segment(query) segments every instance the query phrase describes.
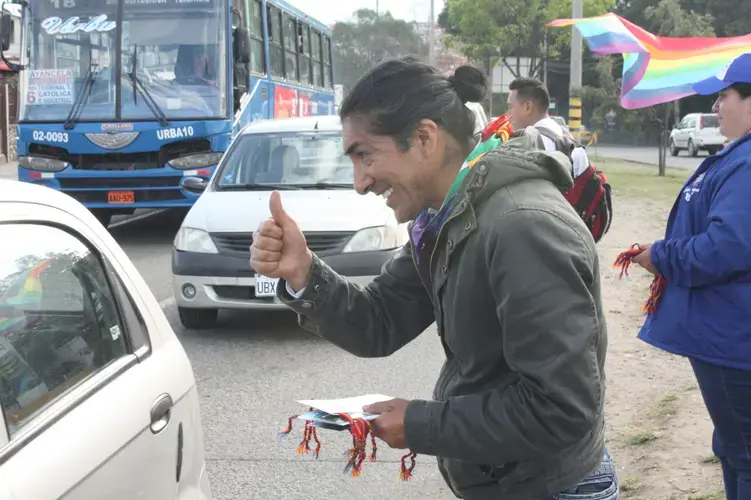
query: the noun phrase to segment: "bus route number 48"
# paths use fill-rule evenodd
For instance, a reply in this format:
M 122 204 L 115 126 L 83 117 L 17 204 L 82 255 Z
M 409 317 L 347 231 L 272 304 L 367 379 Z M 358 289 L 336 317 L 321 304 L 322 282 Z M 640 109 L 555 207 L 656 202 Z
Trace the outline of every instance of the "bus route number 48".
M 256 297 L 276 297 L 276 288 L 279 280 L 276 278 L 271 278 L 264 276 L 260 275 L 256 275 L 255 286 L 255 293 Z

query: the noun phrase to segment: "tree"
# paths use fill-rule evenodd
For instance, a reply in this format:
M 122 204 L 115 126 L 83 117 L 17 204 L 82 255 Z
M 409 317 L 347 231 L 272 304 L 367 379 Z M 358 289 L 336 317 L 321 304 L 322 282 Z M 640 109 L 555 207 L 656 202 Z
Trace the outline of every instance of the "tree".
M 337 22 L 333 29 L 333 49 L 338 82 L 344 86 L 345 91 L 349 90 L 365 73 L 386 59 L 407 56 L 415 56 L 423 60 L 427 58 L 428 50 L 427 44 L 417 31 L 416 24 L 394 19 L 390 13 L 377 15 L 375 11 L 368 9 L 360 9 L 354 13 L 353 22 Z
M 717 36 L 722 37 L 739 36 L 751 33 L 751 3 L 746 0 L 681 0 L 681 4 L 685 10 L 695 12 L 701 14 L 710 14 L 714 19 L 713 26 Z
M 447 42 L 460 48 L 469 59 L 480 60 L 487 64 L 499 61 L 507 67 L 514 76 L 527 76 L 539 77 L 546 54 L 546 35 L 547 39 L 547 57 L 554 58 L 570 49 L 570 30 L 547 30 L 546 24 L 557 18 L 571 17 L 571 3 L 567 0 L 447 0 L 443 11 L 439 17 L 439 24 L 451 34 Z M 585 17 L 603 14 L 615 6 L 614 0 L 583 0 Z M 527 75 L 523 75 L 519 62 L 520 57 L 531 58 Z

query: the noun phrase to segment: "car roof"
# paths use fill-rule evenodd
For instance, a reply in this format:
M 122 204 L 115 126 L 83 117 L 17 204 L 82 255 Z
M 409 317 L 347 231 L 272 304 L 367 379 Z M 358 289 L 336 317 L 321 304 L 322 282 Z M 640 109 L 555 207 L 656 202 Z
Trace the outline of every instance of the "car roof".
M 71 197 L 59 191 L 37 184 L 4 179 L 0 179 L 0 202 L 9 202 L 46 205 L 57 208 L 69 213 L 83 220 L 88 220 L 87 218 L 91 216 L 88 209 Z
M 323 116 L 314 116 L 264 120 L 253 121 L 243 128 L 240 135 L 255 134 L 296 132 L 341 132 L 341 122 L 338 115 L 325 115 Z

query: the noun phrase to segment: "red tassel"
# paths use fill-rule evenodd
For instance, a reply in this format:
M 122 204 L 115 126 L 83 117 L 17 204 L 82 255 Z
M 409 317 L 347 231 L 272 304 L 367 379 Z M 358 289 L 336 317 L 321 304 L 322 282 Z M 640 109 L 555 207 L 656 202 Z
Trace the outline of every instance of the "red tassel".
M 634 244 L 627 250 L 619 254 L 615 261 L 613 265 L 614 268 L 620 268 L 621 270 L 619 278 L 623 279 L 623 276 L 630 277 L 629 270 L 633 258 L 638 255 L 644 251 L 638 244 Z
M 288 425 L 286 429 L 280 432 L 280 436 L 278 437 L 284 437 L 290 433 L 292 429 L 293 425 L 293 420 L 294 420 L 300 415 L 292 415 L 288 420 Z
M 650 294 L 643 306 L 643 311 L 648 315 L 653 314 L 656 310 L 659 301 L 667 285 L 667 280 L 661 275 L 656 275 L 649 287 Z M 620 267 L 621 270 L 619 278 L 622 279 L 624 275 L 629 277 L 629 269 L 634 257 L 640 254 L 644 251 L 638 244 L 634 244 L 627 250 L 618 255 L 613 265 L 614 269 Z
M 347 414 L 341 413 L 341 417 L 349 422 L 349 431 L 352 436 L 352 447 L 343 454 L 348 458 L 344 469 L 345 473 L 349 472 L 354 477 L 359 477 L 362 472 L 362 465 L 366 458 L 372 462 L 376 462 L 377 449 L 376 438 L 373 432 L 370 422 L 363 419 L 355 419 Z M 310 441 L 314 440 L 316 445 L 312 452 L 313 456 L 317 459 L 321 448 L 321 443 L 317 435 L 317 430 L 312 421 L 305 421 L 305 425 L 302 439 L 296 450 L 297 454 L 305 455 L 311 452 Z M 411 452 L 403 456 L 401 462 L 400 479 L 407 481 L 412 477 L 413 470 L 416 464 L 415 460 L 416 454 Z M 287 428 L 280 433 L 280 438 L 287 435 L 292 431 L 293 422 L 299 415 L 289 417 Z M 372 448 L 369 455 L 366 450 L 369 436 Z M 411 465 L 407 468 L 406 459 L 411 459 Z
M 409 481 L 412 477 L 413 473 L 416 463 L 416 453 L 410 451 L 401 458 L 401 463 L 400 478 L 404 481 Z M 406 463 L 407 458 L 411 460 L 411 465 L 407 468 Z

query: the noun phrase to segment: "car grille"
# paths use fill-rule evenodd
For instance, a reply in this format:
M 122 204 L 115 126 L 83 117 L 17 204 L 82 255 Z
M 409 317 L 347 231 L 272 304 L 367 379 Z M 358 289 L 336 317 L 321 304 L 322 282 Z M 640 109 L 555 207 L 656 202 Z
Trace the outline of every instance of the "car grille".
M 309 249 L 313 252 L 319 255 L 328 255 L 340 252 L 343 247 L 351 238 L 356 232 L 306 232 L 304 233 Z M 245 257 L 249 255 L 249 248 L 252 243 L 252 233 L 211 233 L 211 236 L 220 253 Z

